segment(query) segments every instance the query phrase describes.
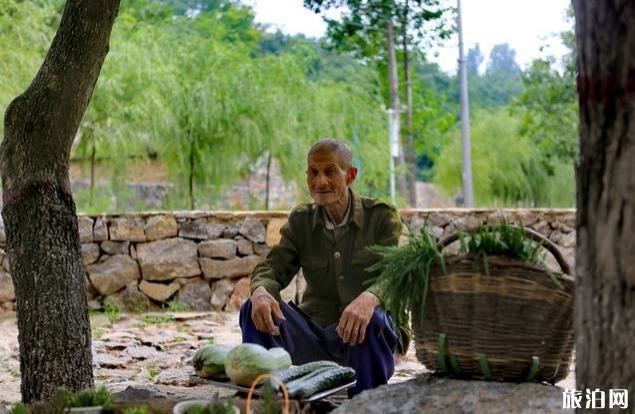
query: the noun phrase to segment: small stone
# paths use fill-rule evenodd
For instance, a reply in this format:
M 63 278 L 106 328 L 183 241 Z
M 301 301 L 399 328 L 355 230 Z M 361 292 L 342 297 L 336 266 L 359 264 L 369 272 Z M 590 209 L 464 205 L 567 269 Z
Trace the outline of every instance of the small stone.
M 150 241 L 174 237 L 178 235 L 178 228 L 177 223 L 174 217 L 165 215 L 157 215 L 149 218 L 146 223 L 145 228 L 146 239 Z
M 81 254 L 84 266 L 87 266 L 94 263 L 99 259 L 100 255 L 100 246 L 96 243 L 86 243 L 88 244 L 81 243 Z
M 230 259 L 235 257 L 237 248 L 237 244 L 234 240 L 228 239 L 217 239 L 213 240 L 204 241 L 198 244 L 198 248 L 199 256 L 202 257 Z
M 138 360 L 144 360 L 152 358 L 158 354 L 157 350 L 153 347 L 147 346 L 131 346 L 126 348 L 126 354 L 132 358 Z
M 237 245 L 238 253 L 243 256 L 246 256 L 254 254 L 254 252 L 252 242 L 243 238 L 239 238 L 236 242 L 237 242 Z
M 121 308 L 134 313 L 143 312 L 158 311 L 160 310 L 159 306 L 153 304 L 145 294 L 141 292 L 138 285 L 138 281 L 135 280 L 126 286 L 126 288 L 119 292 L 108 297 L 107 300 L 109 300 Z
M 250 297 L 250 278 L 241 278 L 236 284 L 233 291 L 228 303 L 225 308 L 225 310 L 230 311 L 238 311 L 246 300 Z
M 228 224 L 223 231 L 222 236 L 223 238 L 227 238 L 232 239 L 239 234 L 239 230 L 238 226 L 232 223 L 233 224 Z
M 258 243 L 264 243 L 266 239 L 266 230 L 263 224 L 258 219 L 250 217 L 246 217 L 239 229 L 239 233 L 247 238 L 253 242 Z
M 207 311 L 211 309 L 210 298 L 211 300 L 211 291 L 210 287 L 206 281 L 197 278 L 195 281 L 187 284 L 181 288 L 176 298 L 177 302 L 188 306 L 191 311 Z
M 180 287 L 179 283 L 175 282 L 168 284 L 157 283 L 153 283 L 142 280 L 138 288 L 150 298 L 157 301 L 162 302 L 166 301 L 178 291 Z
M 276 219 L 271 219 L 267 225 L 266 232 L 266 246 L 272 247 L 278 244 L 280 240 L 281 236 L 280 234 L 280 230 L 284 224 L 288 221 L 287 219 L 275 218 Z
M 0 303 L 9 302 L 15 300 L 15 293 L 11 275 L 5 272 L 0 271 Z
M 211 296 L 210 303 L 213 310 L 221 310 L 226 305 L 228 301 L 230 296 L 234 289 L 234 284 L 228 279 L 222 279 L 213 283 L 211 287 Z
M 105 218 L 101 217 L 95 220 L 93 231 L 93 241 L 98 242 L 108 240 L 109 236 Z
M 88 266 L 89 279 L 98 291 L 104 296 L 112 294 L 118 291 L 131 282 L 139 279 L 140 275 L 138 266 L 136 262 L 126 255 L 115 255 L 108 257 L 104 260 L 94 265 Z
M 111 220 L 109 228 L 110 240 L 117 241 L 127 241 L 142 242 L 146 241 L 145 230 L 144 232 L 145 225 L 144 220 L 138 217 L 123 217 L 119 218 L 115 218 Z
M 112 369 L 121 368 L 126 368 L 132 359 L 128 356 L 122 357 L 116 357 L 109 354 L 103 353 L 99 353 L 93 357 L 93 364 L 101 368 L 114 368 Z
M 82 243 L 91 243 L 93 240 L 93 220 L 91 217 L 83 216 L 77 216 L 80 241 Z
M 435 212 L 431 212 L 428 216 L 426 220 L 427 225 L 430 227 L 445 227 L 448 223 L 449 225 L 450 221 L 448 217 L 440 213 Z
M 201 219 L 196 219 L 194 220 L 183 223 L 179 231 L 179 237 L 198 240 L 216 239 L 220 237 L 225 229 L 225 225 L 215 220 Z
M 565 234 L 555 231 L 551 234 L 550 239 L 561 248 L 571 248 L 576 246 L 576 232 L 574 231 Z
M 121 242 L 107 240 L 101 243 L 101 249 L 106 253 L 111 255 L 118 254 L 128 255 L 129 253 L 130 241 L 119 241 Z
M 230 278 L 244 276 L 250 274 L 254 267 L 264 259 L 259 256 L 254 255 L 250 256 L 226 260 L 215 260 L 207 258 L 200 258 L 199 260 L 205 279 L 213 279 Z
M 97 311 L 102 309 L 102 305 L 100 301 L 95 299 L 88 301 L 88 309 L 91 310 Z

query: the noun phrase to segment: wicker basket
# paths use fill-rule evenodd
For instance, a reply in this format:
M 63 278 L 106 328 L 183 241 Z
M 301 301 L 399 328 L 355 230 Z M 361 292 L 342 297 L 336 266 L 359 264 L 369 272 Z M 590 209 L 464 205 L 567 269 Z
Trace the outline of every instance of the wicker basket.
M 555 383 L 567 376 L 574 342 L 573 332 L 574 280 L 567 264 L 556 246 L 541 235 L 529 229 L 524 229 L 526 234 L 551 252 L 558 262 L 564 273 L 551 272 L 551 275 L 559 280 L 565 289 L 558 288 L 545 270 L 525 262 L 504 257 L 488 257 L 488 276 L 485 271 L 482 259 L 471 256 L 451 256 L 446 259 L 445 274 L 440 267 L 432 268 L 423 318 L 419 308 L 413 311 L 413 323 L 417 358 L 430 370 L 466 378 L 506 381 L 544 381 Z M 440 250 L 457 240 L 457 236 L 453 235 L 439 243 Z

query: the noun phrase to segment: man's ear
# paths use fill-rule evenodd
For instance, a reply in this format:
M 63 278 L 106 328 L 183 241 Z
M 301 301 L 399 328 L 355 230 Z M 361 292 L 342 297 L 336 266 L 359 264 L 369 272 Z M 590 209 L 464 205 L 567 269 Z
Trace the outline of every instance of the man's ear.
M 347 172 L 347 185 L 350 185 L 356 178 L 358 171 L 358 169 L 354 167 L 351 167 Z

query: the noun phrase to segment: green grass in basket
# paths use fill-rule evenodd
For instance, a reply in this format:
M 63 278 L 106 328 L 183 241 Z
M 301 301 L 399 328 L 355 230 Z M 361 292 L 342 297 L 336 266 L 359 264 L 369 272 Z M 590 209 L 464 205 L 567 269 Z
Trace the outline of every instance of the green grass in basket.
M 409 244 L 402 246 L 373 246 L 369 248 L 380 255 L 381 259 L 366 270 L 379 273 L 372 286 L 381 292 L 384 308 L 389 311 L 396 325 L 403 327 L 408 326 L 408 316 L 411 310 L 418 306 L 423 311 L 428 289 L 428 281 L 431 268 L 435 262 L 440 264 L 445 272 L 445 267 L 442 254 L 437 247 L 437 243 L 434 237 L 430 235 L 424 226 L 421 230 L 419 235 L 409 235 Z
M 545 271 L 554 284 L 562 289 L 564 288 L 560 281 L 547 268 L 544 262 L 544 256 L 541 252 L 542 244 L 527 237 L 522 226 L 513 226 L 506 222 L 488 227 L 480 226 L 474 231 L 470 233 L 463 231 L 459 231 L 460 249 L 461 253 L 474 255 L 482 260 L 485 273 L 489 277 L 488 256 L 504 256 L 513 259 L 517 259 L 525 262 L 543 267 Z

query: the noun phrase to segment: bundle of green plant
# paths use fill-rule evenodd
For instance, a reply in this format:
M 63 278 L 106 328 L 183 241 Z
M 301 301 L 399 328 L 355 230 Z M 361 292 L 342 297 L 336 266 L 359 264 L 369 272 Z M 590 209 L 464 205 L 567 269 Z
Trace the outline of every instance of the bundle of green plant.
M 69 408 L 78 407 L 88 407 L 101 406 L 106 408 L 111 406 L 114 401 L 112 394 L 103 385 L 97 388 L 85 390 L 75 394 L 66 388 L 63 387 L 58 389 L 50 400 L 34 402 L 28 406 L 24 404 L 20 403 L 13 407 L 8 414 L 64 414 Z
M 522 226 L 515 226 L 510 224 L 505 221 L 497 225 L 487 226 L 480 226 L 476 229 L 469 232 L 463 231 L 458 233 L 460 244 L 460 252 L 464 254 L 469 254 L 481 259 L 484 267 L 485 274 L 489 276 L 488 256 L 503 256 L 543 267 L 552 281 L 560 288 L 564 287 L 547 268 L 544 262 L 544 256 L 541 251 L 542 245 L 540 242 L 530 239 L 526 234 Z
M 266 383 L 263 388 L 263 396 L 261 402 L 257 406 L 255 410 L 255 414 L 281 414 L 282 410 L 276 398 L 276 393 L 270 383 Z
M 384 307 L 391 315 L 397 326 L 402 327 L 408 326 L 408 316 L 410 311 L 418 307 L 423 311 L 427 294 L 430 271 L 434 263 L 439 263 L 445 273 L 445 266 L 443 257 L 437 246 L 435 238 L 428 233 L 424 226 L 418 236 L 410 234 L 408 244 L 401 246 L 371 246 L 371 250 L 381 255 L 381 259 L 366 270 L 373 272 L 380 271 L 379 275 L 373 284 L 373 288 L 381 292 Z
M 234 414 L 233 398 L 229 397 L 225 403 L 220 399 L 218 393 L 216 393 L 210 403 L 204 406 L 200 405 L 195 405 L 191 407 L 187 410 L 186 414 Z

